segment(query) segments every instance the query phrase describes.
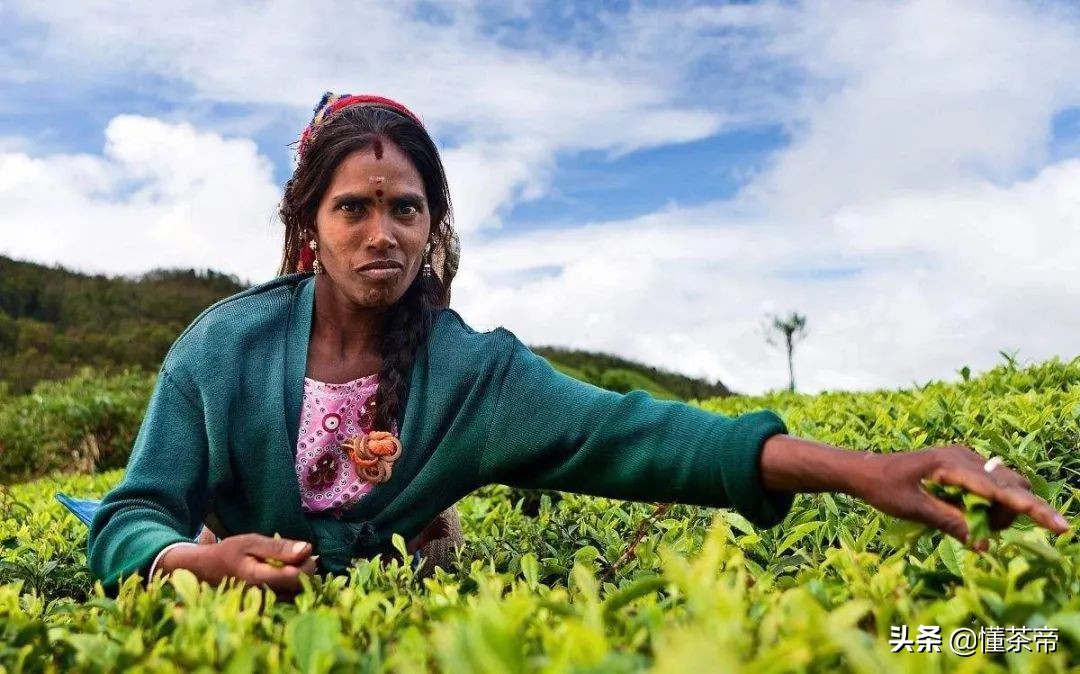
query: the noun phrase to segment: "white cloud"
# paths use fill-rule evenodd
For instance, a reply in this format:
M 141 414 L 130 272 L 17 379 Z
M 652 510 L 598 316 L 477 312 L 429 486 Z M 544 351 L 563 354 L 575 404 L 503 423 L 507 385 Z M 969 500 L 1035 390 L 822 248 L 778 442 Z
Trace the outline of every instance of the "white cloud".
M 1075 15 L 1070 22 L 1046 5 L 1038 11 L 1029 4 L 981 0 L 943 3 L 815 3 L 799 14 L 801 21 L 784 24 L 789 30 L 772 37 L 773 48 L 799 63 L 810 77 L 823 81 L 818 93 L 804 101 L 794 142 L 744 196 L 768 203 L 769 210 L 792 217 L 825 214 L 859 200 L 883 198 L 900 190 L 938 189 L 976 176 L 1006 183 L 1044 164 L 1051 118 L 1056 111 L 1080 103 L 1080 33 Z
M 1080 331 L 1080 218 L 1080 159 L 1049 167 L 1034 178 L 1005 188 L 982 182 L 961 189 L 907 194 L 836 213 L 814 227 L 791 229 L 770 221 L 736 224 L 722 207 L 680 210 L 622 222 L 603 223 L 544 235 L 529 234 L 474 244 L 465 250 L 454 301 L 478 328 L 507 325 L 526 342 L 613 351 L 681 371 L 720 379 L 737 390 L 757 391 L 786 385 L 786 357 L 765 343 L 760 330 L 765 313 L 797 309 L 809 317 L 810 336 L 796 350 L 796 377 L 801 390 L 889 387 L 951 376 L 964 364 L 980 370 L 1001 361 L 997 351 L 1019 348 L 1022 359 L 1078 354 L 1076 336 Z M 863 273 L 826 280 L 784 277 L 780 270 L 854 266 L 864 267 Z M 562 272 L 513 284 L 512 271 L 556 265 Z
M 58 155 L 36 158 L 23 153 L 0 153 L 0 216 L 5 232 L 0 250 L 7 255 L 93 272 L 136 273 L 156 267 L 211 268 L 254 280 L 267 280 L 277 272 L 283 229 L 274 216 L 279 192 L 272 179 L 272 167 L 249 139 L 225 139 L 213 134 L 201 133 L 186 124 L 169 124 L 150 118 L 125 115 L 114 118 L 107 127 L 103 155 Z
M 193 100 L 284 105 L 294 108 L 297 134 L 310 117 L 310 109 L 324 90 L 381 93 L 399 99 L 417 112 L 436 134 L 451 134 L 457 139 L 447 154 L 452 181 L 462 185 L 459 226 L 464 232 L 500 226 L 498 215 L 517 200 L 534 193 L 560 150 L 604 149 L 620 152 L 706 137 L 722 127 L 724 113 L 677 102 L 679 67 L 658 68 L 622 51 L 592 53 L 566 46 L 537 54 L 494 43 L 480 23 L 480 8 L 468 4 L 444 8 L 451 20 L 436 24 L 417 18 L 418 8 L 410 3 L 359 3 L 311 6 L 289 2 L 249 4 L 189 3 L 182 9 L 153 3 L 123 2 L 101 7 L 61 3 L 26 3 L 19 8 L 45 31 L 38 47 L 43 67 L 70 70 L 73 78 L 95 79 L 102 70 L 174 79 L 193 89 Z M 479 193 L 472 186 L 494 179 L 493 192 Z
M 703 10 L 698 14 L 715 25 L 752 25 L 764 36 L 758 50 L 798 64 L 816 85 L 792 97 L 794 141 L 735 200 L 703 208 L 481 244 L 466 252 L 462 267 L 484 270 L 471 278 L 464 312 L 482 323 L 511 325 L 529 341 L 607 349 L 690 373 L 717 377 L 738 390 L 758 391 L 786 384 L 785 356 L 765 344 L 759 330 L 765 312 L 798 309 L 808 315 L 811 335 L 796 351 L 796 376 L 802 390 L 889 387 L 951 375 L 964 364 L 983 369 L 999 361 L 998 349 L 1019 349 L 1022 358 L 1076 355 L 1080 292 L 1080 164 L 1069 160 L 1044 167 L 1052 115 L 1079 102 L 1077 17 L 1014 3 L 952 3 L 811 3 L 801 7 Z M 514 267 L 566 264 L 563 274 L 509 286 Z M 782 270 L 862 267 L 861 274 L 819 281 L 805 275 L 785 280 Z
M 501 224 L 501 214 L 513 204 L 543 196 L 549 183 L 553 161 L 549 155 L 549 149 L 540 144 L 524 140 L 498 143 L 476 142 L 442 151 L 441 156 L 450 184 L 456 226 L 458 230 L 467 233 L 475 231 L 481 222 L 493 226 Z
M 388 4 L 327 8 L 324 15 L 284 2 L 243 5 L 190 4 L 180 17 L 152 3 L 117 4 L 105 9 L 53 2 L 24 8 L 45 30 L 40 67 L 67 67 L 73 79 L 94 79 L 103 71 L 154 75 L 191 89 L 195 107 L 211 102 L 289 106 L 298 130 L 325 89 L 382 91 L 413 106 L 434 130 L 456 140 L 444 152 L 463 238 L 462 268 L 454 288 L 455 304 L 475 327 L 505 325 L 528 341 L 606 350 L 693 374 L 719 378 L 734 389 L 753 392 L 786 385 L 786 361 L 758 332 L 766 312 L 798 309 L 809 316 L 810 337 L 796 351 L 796 373 L 801 389 L 892 387 L 994 365 L 999 349 L 1018 349 L 1027 358 L 1077 354 L 1080 164 L 1047 147 L 1053 115 L 1080 102 L 1080 19 L 1067 5 L 968 0 L 947 3 L 811 2 L 666 9 L 642 8 L 576 27 L 567 42 L 495 43 L 474 2 L 452 6 L 444 23 L 419 20 L 410 5 Z M 18 244 L 26 256 L 47 261 L 95 260 L 104 271 L 139 271 L 156 265 L 209 266 L 262 280 L 277 266 L 280 225 L 271 219 L 278 195 L 267 164 L 251 143 L 160 121 L 123 117 L 110 124 L 105 156 L 30 157 L 17 143 L 0 160 L 0 220 L 34 234 Z M 692 209 L 671 208 L 627 221 L 517 234 L 502 218 L 512 204 L 546 195 L 560 154 L 590 149 L 618 153 L 704 137 L 725 127 L 785 122 L 793 140 L 733 199 Z M 861 267 L 862 273 L 824 280 L 804 271 Z M 226 254 L 218 244 L 226 230 L 235 236 Z M 529 6 L 513 7 L 523 22 L 533 15 Z M 101 240 L 125 241 L 121 254 Z

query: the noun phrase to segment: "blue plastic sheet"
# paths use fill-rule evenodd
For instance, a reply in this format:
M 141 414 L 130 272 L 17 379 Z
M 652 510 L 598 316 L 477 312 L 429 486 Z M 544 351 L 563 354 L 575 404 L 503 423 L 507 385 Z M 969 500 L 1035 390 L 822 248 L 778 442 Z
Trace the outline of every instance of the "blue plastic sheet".
M 54 497 L 66 507 L 82 522 L 89 527 L 92 521 L 94 515 L 101 505 L 101 501 L 93 499 L 76 499 L 61 492 L 57 492 Z M 193 538 L 193 542 L 197 542 L 205 529 L 205 524 L 200 529 L 197 535 Z
M 57 492 L 54 497 L 62 504 L 72 512 L 75 517 L 89 527 L 92 521 L 94 515 L 101 505 L 101 501 L 93 499 L 76 499 L 61 492 Z M 414 569 L 418 567 L 420 562 L 420 552 L 416 551 L 413 556 L 412 565 Z M 194 537 L 193 542 L 197 542 L 205 529 L 205 524 L 200 529 L 198 534 Z

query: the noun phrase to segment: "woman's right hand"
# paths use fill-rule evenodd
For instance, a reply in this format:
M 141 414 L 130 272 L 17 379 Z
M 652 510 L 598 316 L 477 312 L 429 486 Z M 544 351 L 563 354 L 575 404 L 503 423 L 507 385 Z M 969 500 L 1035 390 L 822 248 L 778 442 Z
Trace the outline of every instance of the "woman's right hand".
M 303 590 L 299 578 L 301 574 L 315 575 L 317 556 L 311 556 L 312 548 L 311 543 L 284 538 L 273 538 L 254 533 L 226 537 L 216 544 L 178 547 L 169 550 L 162 558 L 158 565 L 165 574 L 181 567 L 190 570 L 200 579 L 212 585 L 218 584 L 223 578 L 234 577 L 253 585 L 267 587 L 283 598 L 293 596 Z M 278 560 L 284 564 L 278 568 L 266 560 Z

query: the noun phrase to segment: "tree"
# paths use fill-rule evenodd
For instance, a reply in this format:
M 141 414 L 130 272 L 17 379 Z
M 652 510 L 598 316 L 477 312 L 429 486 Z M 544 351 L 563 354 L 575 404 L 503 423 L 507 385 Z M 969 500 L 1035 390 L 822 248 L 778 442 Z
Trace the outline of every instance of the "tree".
M 786 319 L 770 313 L 768 318 L 771 322 L 765 326 L 765 339 L 771 345 L 786 348 L 789 366 L 789 375 L 790 381 L 789 388 L 790 392 L 795 392 L 795 384 L 793 368 L 793 351 L 796 344 L 804 339 L 807 334 L 806 325 L 807 321 L 805 316 L 792 311 Z

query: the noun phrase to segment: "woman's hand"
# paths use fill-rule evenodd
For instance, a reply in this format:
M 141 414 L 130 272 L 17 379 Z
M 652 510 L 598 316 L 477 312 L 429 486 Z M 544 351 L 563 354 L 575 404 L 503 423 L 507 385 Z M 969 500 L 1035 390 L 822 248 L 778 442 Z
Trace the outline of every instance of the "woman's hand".
M 198 578 L 216 586 L 225 577 L 235 577 L 253 585 L 267 587 L 283 598 L 291 597 L 303 590 L 298 577 L 302 574 L 315 575 L 317 556 L 311 556 L 312 548 L 310 543 L 289 539 L 268 537 L 260 534 L 251 533 L 227 537 L 214 544 L 178 547 L 168 551 L 161 559 L 159 566 L 166 573 L 178 568 L 190 569 Z
M 1000 530 L 1009 527 L 1018 515 L 1025 514 L 1038 524 L 1059 534 L 1067 530 L 1068 523 L 1063 516 L 1042 499 L 1031 492 L 1031 483 L 1024 477 L 1001 464 L 986 472 L 987 461 L 969 448 L 958 444 L 919 451 L 878 454 L 863 466 L 866 471 L 865 477 L 855 480 L 853 494 L 885 513 L 932 526 L 945 532 L 964 542 L 968 542 L 969 532 L 962 510 L 930 494 L 923 486 L 923 481 L 960 487 L 991 501 L 989 522 L 992 530 Z M 986 550 L 988 541 L 977 541 L 977 549 Z
M 959 445 L 887 454 L 839 449 L 828 445 L 781 434 L 770 437 L 764 445 L 760 461 L 762 481 L 766 489 L 799 492 L 839 491 L 854 495 L 887 514 L 933 526 L 967 543 L 969 533 L 963 512 L 958 508 L 930 494 L 923 486 L 923 481 L 956 486 L 991 500 L 990 525 L 995 530 L 1010 526 L 1018 515 L 1025 514 L 1038 524 L 1058 534 L 1068 530 L 1068 521 L 1045 501 L 1032 493 L 1027 479 L 1007 467 L 998 466 L 988 473 L 984 468 L 988 462 L 970 449 Z M 981 542 L 979 549 L 985 549 L 987 543 Z

